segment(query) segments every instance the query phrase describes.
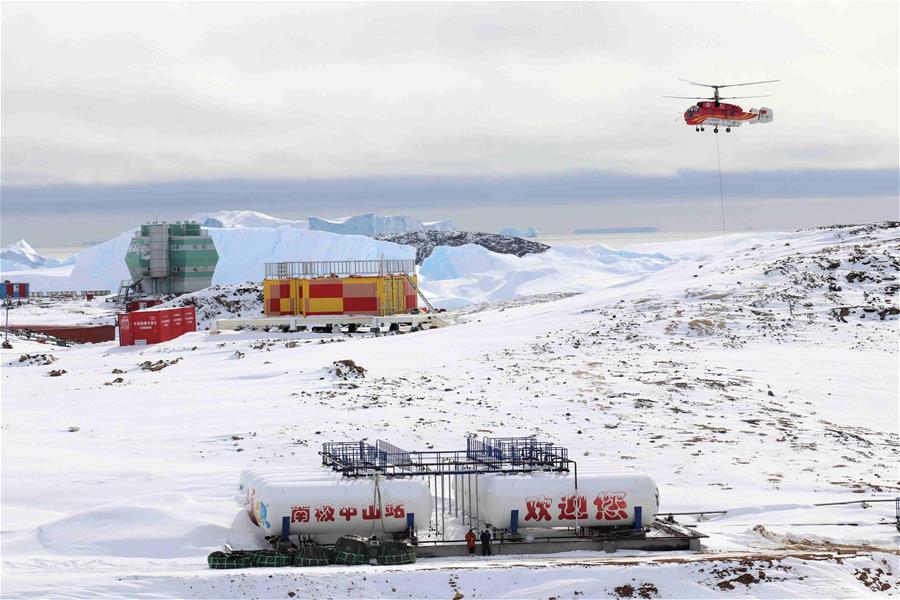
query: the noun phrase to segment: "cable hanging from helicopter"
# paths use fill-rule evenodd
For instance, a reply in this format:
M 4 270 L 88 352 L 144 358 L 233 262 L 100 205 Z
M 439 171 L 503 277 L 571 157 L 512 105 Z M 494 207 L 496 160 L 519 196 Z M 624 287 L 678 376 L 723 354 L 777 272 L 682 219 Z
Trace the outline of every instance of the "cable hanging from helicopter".
M 697 132 L 705 131 L 705 125 L 714 126 L 713 133 L 717 134 L 720 126 L 724 126 L 726 133 L 731 131 L 731 127 L 738 127 L 744 123 L 769 123 L 773 121 L 773 109 L 766 107 L 744 111 L 739 105 L 722 102 L 722 100 L 730 100 L 768 97 L 770 95 L 734 97 L 722 97 L 719 90 L 723 88 L 774 83 L 781 80 L 770 80 L 732 84 L 706 84 L 683 79 L 678 79 L 692 85 L 712 88 L 715 94 L 711 97 L 662 96 L 668 98 L 699 100 L 696 104 L 689 107 L 683 115 L 686 124 L 694 127 Z M 716 135 L 716 147 L 723 243 L 724 248 L 727 252 L 727 236 L 723 180 L 719 140 Z

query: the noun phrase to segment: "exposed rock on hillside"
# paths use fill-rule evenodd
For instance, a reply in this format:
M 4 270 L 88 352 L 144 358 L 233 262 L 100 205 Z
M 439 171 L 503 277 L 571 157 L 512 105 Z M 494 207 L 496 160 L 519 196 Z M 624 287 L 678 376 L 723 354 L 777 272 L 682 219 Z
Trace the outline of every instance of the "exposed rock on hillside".
M 544 244 L 515 237 L 498 234 L 475 232 L 436 231 L 419 231 L 408 233 L 375 237 L 378 239 L 416 247 L 416 264 L 422 264 L 436 246 L 461 246 L 467 244 L 475 244 L 497 253 L 514 255 L 520 257 L 530 254 L 541 253 L 551 248 Z

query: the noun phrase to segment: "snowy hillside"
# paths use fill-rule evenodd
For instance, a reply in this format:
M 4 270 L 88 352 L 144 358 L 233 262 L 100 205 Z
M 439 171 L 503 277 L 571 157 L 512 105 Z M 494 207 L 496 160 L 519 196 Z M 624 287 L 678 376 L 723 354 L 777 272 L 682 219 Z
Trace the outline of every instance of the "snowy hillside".
M 44 267 L 53 268 L 68 265 L 74 263 L 75 257 L 62 260 L 46 257 L 37 252 L 26 240 L 22 239 L 15 243 L 4 247 L 0 251 L 0 272 L 6 273 L 6 272 L 40 268 Z
M 303 229 L 308 229 L 308 222 L 304 220 L 292 220 L 280 218 L 254 211 L 240 210 L 233 210 L 229 211 L 222 211 L 199 213 L 192 216 L 191 220 L 195 221 L 205 227 L 224 228 L 274 228 L 287 226 Z
M 93 596 L 222 597 L 586 598 L 855 597 L 897 594 L 899 536 L 894 526 L 893 498 L 899 495 L 897 259 L 900 254 L 900 228 L 881 225 L 730 237 L 725 252 L 720 238 L 640 249 L 659 254 L 617 253 L 599 247 L 583 250 L 618 272 L 616 277 L 587 279 L 582 294 L 539 304 L 505 303 L 461 317 L 458 324 L 438 330 L 382 337 L 270 332 L 197 332 L 157 346 L 121 348 L 112 343 L 52 349 L 16 338 L 2 354 L 3 400 L 3 597 Z M 243 549 L 259 543 L 258 531 L 234 500 L 241 469 L 280 466 L 318 470 L 322 442 L 381 438 L 408 449 L 459 448 L 470 433 L 482 436 L 536 435 L 568 448 L 581 473 L 606 466 L 638 468 L 657 480 L 663 511 L 725 510 L 727 514 L 678 518 L 708 535 L 699 554 L 634 552 L 430 559 L 399 567 L 329 567 L 210 571 L 205 556 L 227 540 Z M 463 245 L 445 250 L 447 269 L 465 262 L 487 274 L 532 260 L 537 271 L 579 257 L 545 253 L 517 258 Z M 325 375 L 330 364 L 348 358 L 368 371 L 351 386 Z M 51 353 L 53 365 L 19 357 Z M 156 371 L 140 366 L 162 360 L 166 366 Z
M 408 232 L 429 230 L 442 231 L 454 231 L 455 227 L 452 221 L 445 220 L 443 221 L 423 222 L 408 216 L 400 215 L 379 216 L 373 213 L 369 213 L 338 219 L 326 219 L 318 217 L 309 217 L 309 229 L 342 234 L 375 236 L 397 234 Z
M 475 243 L 455 247 L 437 246 L 423 263 L 420 270 L 421 285 L 435 307 L 458 308 L 472 303 L 512 299 L 517 297 L 564 292 L 581 292 L 634 279 L 669 266 L 676 261 L 660 254 L 642 254 L 624 251 L 617 251 L 602 245 L 581 248 L 557 246 L 538 253 L 520 255 L 495 253 Z M 535 243 L 515 238 L 507 238 L 530 244 Z

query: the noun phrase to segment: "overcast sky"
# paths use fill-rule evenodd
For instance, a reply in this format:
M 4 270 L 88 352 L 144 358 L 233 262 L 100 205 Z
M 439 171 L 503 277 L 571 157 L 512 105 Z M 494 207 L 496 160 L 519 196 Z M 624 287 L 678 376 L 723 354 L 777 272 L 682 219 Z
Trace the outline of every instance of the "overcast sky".
M 825 171 L 858 187 L 858 201 L 875 215 L 896 216 L 898 157 L 898 3 L 389 3 L 2 3 L 2 131 L 3 239 L 38 233 L 32 224 L 45 218 L 51 232 L 65 227 L 74 212 L 97 229 L 157 215 L 155 200 L 170 219 L 213 208 L 251 208 L 290 217 L 337 216 L 361 210 L 403 211 L 425 218 L 453 218 L 471 228 L 550 223 L 560 231 L 583 225 L 584 217 L 603 219 L 589 226 L 632 222 L 627 202 L 643 181 L 685 186 L 680 190 L 661 187 L 653 198 L 661 205 L 705 206 L 707 173 L 716 168 L 715 138 L 698 134 L 678 119 L 689 101 L 666 99 L 661 95 L 703 95 L 703 89 L 682 83 L 679 77 L 717 84 L 779 78 L 781 83 L 734 89 L 773 97 L 735 101 L 745 107 L 773 107 L 775 123 L 743 127 L 720 137 L 723 170 L 732 175 L 793 172 L 795 179 L 734 196 L 770 201 L 780 197 L 824 199 L 839 208 L 833 218 L 852 221 L 851 205 L 815 186 Z M 522 208 L 528 223 L 503 223 L 491 205 Z M 409 181 L 422 200 L 398 199 L 397 182 Z M 267 181 L 295 182 L 286 195 L 267 195 Z M 447 194 L 457 180 L 483 182 L 468 194 Z M 634 184 L 617 195 L 608 193 L 609 182 L 625 178 Z M 241 180 L 243 196 L 222 194 L 227 180 Z M 587 172 L 596 186 L 572 197 L 567 190 L 584 184 Z M 522 193 L 522 184 L 546 188 L 543 194 Z M 570 218 L 560 219 L 561 204 Z

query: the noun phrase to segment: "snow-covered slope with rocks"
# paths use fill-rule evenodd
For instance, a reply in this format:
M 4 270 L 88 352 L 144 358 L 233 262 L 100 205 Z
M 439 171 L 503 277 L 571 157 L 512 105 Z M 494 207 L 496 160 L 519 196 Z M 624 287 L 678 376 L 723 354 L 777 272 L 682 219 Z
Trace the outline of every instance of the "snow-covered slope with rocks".
M 334 233 L 345 234 L 375 236 L 397 234 L 408 232 L 431 230 L 438 231 L 455 231 L 455 225 L 450 220 L 423 222 L 405 215 L 394 215 L 382 216 L 371 213 L 336 219 L 326 219 L 313 216 L 309 217 L 309 228 L 313 230 L 326 231 Z
M 263 318 L 263 291 L 261 283 L 248 281 L 243 284 L 223 284 L 215 285 L 197 292 L 169 298 L 164 302 L 152 308 L 156 310 L 170 308 L 194 306 L 196 311 L 197 330 L 205 330 L 214 328 L 216 319 L 235 318 Z
M 498 234 L 475 232 L 437 231 L 420 231 L 400 234 L 376 236 L 380 239 L 406 245 L 414 246 L 416 250 L 416 264 L 422 264 L 432 253 L 435 248 L 440 246 L 453 247 L 471 244 L 481 246 L 490 251 L 501 254 L 507 254 L 521 257 L 525 255 L 544 252 L 550 248 L 546 245 L 516 237 Z
M 22 239 L 0 249 L 0 272 L 4 273 L 26 269 L 49 268 L 54 268 L 73 264 L 75 260 L 74 256 L 63 260 L 42 256 L 26 240 Z
M 603 281 L 575 296 L 537 304 L 503 303 L 458 317 L 450 328 L 382 337 L 270 332 L 195 332 L 161 345 L 121 348 L 112 343 L 51 349 L 52 366 L 18 360 L 23 354 L 47 354 L 47 347 L 13 337 L 14 350 L 2 350 L 3 597 L 95 596 L 222 597 L 598 597 L 855 597 L 898 592 L 898 536 L 892 499 L 899 494 L 898 331 L 896 283 L 900 237 L 897 226 L 864 226 L 776 234 L 731 236 L 724 252 L 721 238 L 654 248 L 666 256 L 693 256 L 623 281 Z M 502 436 L 536 435 L 567 448 L 582 474 L 608 466 L 628 466 L 649 473 L 658 483 L 663 511 L 727 510 L 727 514 L 678 518 L 708 535 L 699 554 L 626 552 L 424 560 L 402 567 L 334 567 L 210 571 L 205 556 L 226 541 L 244 549 L 259 542 L 258 531 L 233 499 L 242 468 L 289 466 L 316 470 L 323 441 L 383 439 L 408 449 L 460 448 L 467 434 Z M 352 386 L 321 374 L 345 358 L 367 370 Z M 824 507 L 816 504 L 864 499 L 889 501 Z M 150 372 L 139 365 L 162 360 L 167 367 Z M 61 377 L 48 377 L 49 369 L 66 370 Z
M 205 227 L 226 228 L 264 228 L 293 227 L 303 229 L 308 229 L 308 220 L 292 220 L 271 216 L 257 211 L 239 210 L 231 210 L 229 211 L 222 211 L 199 213 L 192 216 L 191 220 L 195 221 Z

